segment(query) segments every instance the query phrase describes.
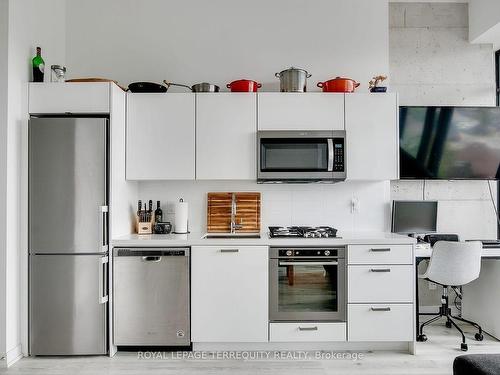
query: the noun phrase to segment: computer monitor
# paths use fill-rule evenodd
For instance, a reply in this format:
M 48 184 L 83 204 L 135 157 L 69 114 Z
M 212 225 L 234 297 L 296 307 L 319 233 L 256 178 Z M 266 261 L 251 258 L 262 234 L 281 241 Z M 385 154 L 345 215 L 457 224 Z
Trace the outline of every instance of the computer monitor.
M 436 232 L 437 228 L 437 213 L 438 201 L 393 201 L 392 218 L 392 232 L 404 234 L 423 234 Z

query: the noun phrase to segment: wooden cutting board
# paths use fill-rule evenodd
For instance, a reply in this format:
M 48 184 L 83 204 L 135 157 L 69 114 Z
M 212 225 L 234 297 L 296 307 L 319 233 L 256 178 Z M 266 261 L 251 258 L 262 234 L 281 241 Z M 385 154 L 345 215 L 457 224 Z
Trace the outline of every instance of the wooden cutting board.
M 236 212 L 235 219 L 236 224 L 241 224 L 243 227 L 235 232 L 248 233 L 256 233 L 260 232 L 260 212 L 261 194 L 257 192 L 215 192 L 207 194 L 207 231 L 210 233 L 230 233 L 231 211 L 232 200 L 234 194 L 236 205 Z
M 79 83 L 98 82 L 110 82 L 114 83 L 124 91 L 128 90 L 122 86 L 115 80 L 103 78 L 92 77 L 90 78 L 83 78 L 69 79 L 64 82 L 69 83 Z

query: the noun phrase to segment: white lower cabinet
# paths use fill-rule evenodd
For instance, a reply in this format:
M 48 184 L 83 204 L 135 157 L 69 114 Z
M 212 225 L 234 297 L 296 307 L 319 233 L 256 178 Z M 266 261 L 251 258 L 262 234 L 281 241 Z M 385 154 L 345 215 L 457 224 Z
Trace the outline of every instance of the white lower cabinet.
M 348 245 L 347 290 L 348 300 L 347 309 L 348 341 L 359 341 L 363 342 L 376 341 L 384 342 L 391 341 L 414 341 L 415 337 L 414 295 L 415 273 L 413 250 L 412 245 L 367 245 Z
M 347 316 L 348 326 L 348 341 L 414 341 L 414 313 L 413 304 L 348 304 L 348 312 Z
M 341 322 L 337 323 L 318 323 L 312 322 L 302 323 L 294 322 L 292 323 L 270 323 L 269 335 L 269 341 L 274 342 L 323 342 L 346 341 L 346 323 Z
M 194 246 L 191 250 L 191 334 L 192 342 L 268 342 L 268 246 Z

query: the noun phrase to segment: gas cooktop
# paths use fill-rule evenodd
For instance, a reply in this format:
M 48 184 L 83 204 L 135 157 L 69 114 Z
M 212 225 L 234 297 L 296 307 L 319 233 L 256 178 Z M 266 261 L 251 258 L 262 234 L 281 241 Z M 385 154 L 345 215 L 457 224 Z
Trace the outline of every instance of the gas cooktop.
M 269 234 L 271 238 L 337 238 L 337 229 L 331 227 L 325 226 L 312 227 L 306 226 L 294 226 L 286 227 L 270 226 L 269 229 Z

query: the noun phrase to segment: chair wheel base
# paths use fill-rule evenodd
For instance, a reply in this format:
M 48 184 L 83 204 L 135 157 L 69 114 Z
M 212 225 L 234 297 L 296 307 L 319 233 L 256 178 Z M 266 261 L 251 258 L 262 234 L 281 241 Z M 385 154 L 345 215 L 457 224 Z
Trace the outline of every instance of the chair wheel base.
M 475 334 L 475 339 L 478 341 L 483 341 L 484 337 L 482 334 L 478 333 Z
M 466 343 L 462 343 L 460 347 L 461 351 L 468 351 L 468 347 Z
M 446 321 L 445 326 L 448 328 L 452 328 L 452 325 L 450 321 Z
M 427 341 L 427 336 L 424 334 L 419 334 L 417 337 L 417 342 L 423 342 Z

